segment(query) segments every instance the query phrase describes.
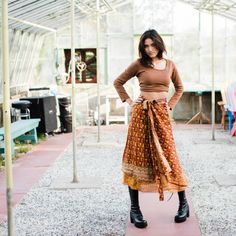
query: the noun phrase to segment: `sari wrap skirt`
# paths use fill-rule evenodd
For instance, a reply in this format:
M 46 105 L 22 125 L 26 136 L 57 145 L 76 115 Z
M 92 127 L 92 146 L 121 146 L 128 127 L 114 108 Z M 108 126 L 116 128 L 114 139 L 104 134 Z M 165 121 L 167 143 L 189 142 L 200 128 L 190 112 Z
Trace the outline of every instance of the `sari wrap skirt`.
M 158 192 L 160 201 L 164 201 L 164 191 L 166 190 L 173 193 L 185 190 L 187 186 L 187 180 L 183 172 L 177 155 L 173 136 L 172 132 L 172 128 L 169 117 L 166 99 L 161 99 L 152 101 L 144 100 L 143 103 L 137 104 L 133 108 L 132 115 L 128 130 L 128 134 L 122 162 L 122 170 L 124 174 L 123 179 L 123 183 L 129 186 L 133 189 L 139 190 L 143 192 Z

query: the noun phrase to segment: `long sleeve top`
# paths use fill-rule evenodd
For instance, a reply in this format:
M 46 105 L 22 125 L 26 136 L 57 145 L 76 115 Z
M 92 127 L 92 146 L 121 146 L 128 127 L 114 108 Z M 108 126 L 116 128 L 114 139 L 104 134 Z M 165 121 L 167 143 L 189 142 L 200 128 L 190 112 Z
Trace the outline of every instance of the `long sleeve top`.
M 169 92 L 169 87 L 171 80 L 173 83 L 175 88 L 175 92 L 168 102 L 168 107 L 172 108 L 176 105 L 183 93 L 183 84 L 180 77 L 177 69 L 174 63 L 170 60 L 166 58 L 166 67 L 162 70 L 143 66 L 140 62 L 138 58 L 137 60 L 130 64 L 127 69 L 123 72 L 116 78 L 114 82 L 114 86 L 119 96 L 124 103 L 128 98 L 130 98 L 125 89 L 123 85 L 129 80 L 133 77 L 137 77 L 139 81 L 140 91 L 149 92 Z

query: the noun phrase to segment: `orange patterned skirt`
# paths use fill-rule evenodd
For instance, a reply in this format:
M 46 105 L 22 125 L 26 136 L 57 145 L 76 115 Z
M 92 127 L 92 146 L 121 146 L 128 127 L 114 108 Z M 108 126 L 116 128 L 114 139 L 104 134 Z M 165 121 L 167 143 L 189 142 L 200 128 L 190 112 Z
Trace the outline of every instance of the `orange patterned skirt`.
M 127 140 L 123 156 L 122 169 L 124 176 L 123 183 L 129 186 L 133 189 L 136 189 L 145 192 L 158 192 L 160 196 L 159 199 L 164 201 L 164 191 L 166 190 L 173 193 L 185 190 L 187 186 L 187 181 L 180 165 L 176 150 L 169 117 L 166 99 L 160 99 L 151 101 L 145 100 L 140 104 L 134 106 L 131 119 L 128 130 Z

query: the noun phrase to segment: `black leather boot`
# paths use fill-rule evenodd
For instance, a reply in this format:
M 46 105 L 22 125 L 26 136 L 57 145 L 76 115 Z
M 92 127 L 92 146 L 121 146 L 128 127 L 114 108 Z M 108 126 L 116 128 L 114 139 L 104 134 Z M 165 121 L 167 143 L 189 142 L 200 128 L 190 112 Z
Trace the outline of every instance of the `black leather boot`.
M 143 219 L 143 216 L 140 209 L 139 204 L 138 190 L 134 190 L 129 187 L 128 186 L 131 203 L 130 218 L 131 223 L 135 223 L 133 224 L 138 228 L 145 228 L 147 225 L 147 221 Z
M 175 217 L 175 222 L 177 223 L 181 223 L 185 221 L 186 221 L 187 217 L 189 217 L 189 206 L 185 195 L 185 191 L 180 191 L 182 192 L 178 192 L 179 202 L 179 208 L 177 213 Z

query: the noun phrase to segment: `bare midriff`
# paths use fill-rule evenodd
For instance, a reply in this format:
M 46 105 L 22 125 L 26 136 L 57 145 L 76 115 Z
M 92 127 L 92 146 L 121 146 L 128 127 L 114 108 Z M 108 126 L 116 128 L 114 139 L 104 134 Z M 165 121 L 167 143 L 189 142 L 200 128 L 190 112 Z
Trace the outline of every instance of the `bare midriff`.
M 140 97 L 141 96 L 148 100 L 162 99 L 167 98 L 168 94 L 168 92 L 147 92 L 141 91 L 140 93 Z

